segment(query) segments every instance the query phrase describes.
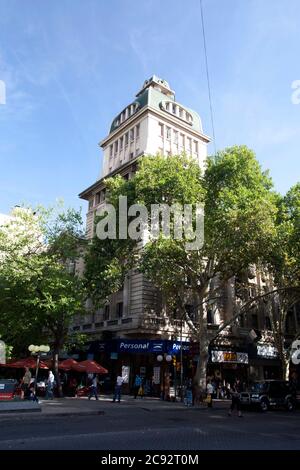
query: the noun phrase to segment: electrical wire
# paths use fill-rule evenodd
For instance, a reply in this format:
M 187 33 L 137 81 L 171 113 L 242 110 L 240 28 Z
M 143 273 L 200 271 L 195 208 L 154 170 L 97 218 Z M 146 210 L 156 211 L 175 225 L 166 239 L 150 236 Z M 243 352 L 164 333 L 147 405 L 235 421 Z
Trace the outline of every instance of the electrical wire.
M 205 26 L 204 22 L 204 18 L 203 5 L 202 0 L 198 0 L 200 1 L 201 19 L 202 26 L 203 40 L 204 51 L 205 57 L 206 70 L 207 84 L 209 101 L 210 111 L 211 121 L 212 131 L 213 141 L 214 151 L 216 155 L 216 142 L 215 133 L 214 120 L 213 113 L 212 98 L 210 82 L 209 71 L 208 62 L 208 58 L 206 42 Z

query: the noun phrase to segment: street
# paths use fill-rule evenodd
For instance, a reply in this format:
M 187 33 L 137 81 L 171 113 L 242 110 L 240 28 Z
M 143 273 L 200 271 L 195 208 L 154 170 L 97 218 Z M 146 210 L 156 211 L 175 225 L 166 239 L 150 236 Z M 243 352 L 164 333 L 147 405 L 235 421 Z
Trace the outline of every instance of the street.
M 214 403 L 214 408 L 187 408 L 180 403 L 169 403 L 151 399 L 135 400 L 131 397 L 127 397 L 120 403 L 112 403 L 106 399 L 97 401 L 77 400 L 56 400 L 43 403 L 43 413 L 0 415 L 0 450 L 66 450 L 182 450 L 237 450 L 246 449 L 269 450 L 300 450 L 300 410 L 290 413 L 281 410 L 269 411 L 265 414 L 254 411 L 245 412 L 242 418 L 227 416 L 228 403 L 220 402 Z

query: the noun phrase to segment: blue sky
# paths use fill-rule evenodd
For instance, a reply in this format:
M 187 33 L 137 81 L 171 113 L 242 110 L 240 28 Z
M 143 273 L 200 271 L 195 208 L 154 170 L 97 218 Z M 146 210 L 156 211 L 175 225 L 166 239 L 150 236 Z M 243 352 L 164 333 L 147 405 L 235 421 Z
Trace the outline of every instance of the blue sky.
M 6 105 L 0 105 L 0 212 L 8 212 L 13 205 L 23 203 L 50 205 L 57 198 L 63 198 L 67 205 L 86 208 L 86 204 L 78 199 L 77 194 L 94 182 L 101 171 L 101 151 L 97 144 L 107 134 L 112 118 L 131 101 L 145 79 L 155 73 L 168 81 L 175 92 L 178 101 L 198 111 L 201 116 L 205 132 L 211 136 L 211 130 L 202 39 L 199 0 L 47 0 L 0 0 L 0 79 L 6 83 Z M 300 79 L 299 47 L 300 25 L 299 0 L 203 0 L 215 123 L 216 143 L 218 149 L 235 144 L 245 144 L 254 149 L 263 167 L 270 169 L 277 191 L 284 192 L 299 179 L 300 105 L 291 104 L 292 82 Z

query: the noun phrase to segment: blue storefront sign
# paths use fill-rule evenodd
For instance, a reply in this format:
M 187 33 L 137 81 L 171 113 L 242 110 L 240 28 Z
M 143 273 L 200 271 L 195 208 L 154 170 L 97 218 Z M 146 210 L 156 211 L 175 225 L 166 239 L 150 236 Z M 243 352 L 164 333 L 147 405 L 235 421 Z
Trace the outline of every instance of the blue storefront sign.
M 118 352 L 139 353 L 165 353 L 173 355 L 180 354 L 181 346 L 184 353 L 189 351 L 189 343 L 185 342 L 164 340 L 138 340 L 118 339 Z
M 186 342 L 166 340 L 158 340 L 124 339 L 113 339 L 115 340 L 99 341 L 95 341 L 90 344 L 88 353 L 92 354 L 104 352 L 111 354 L 112 352 L 137 354 L 150 353 L 159 354 L 164 353 L 172 355 L 180 354 L 181 348 L 182 347 L 183 354 L 189 352 L 190 343 Z

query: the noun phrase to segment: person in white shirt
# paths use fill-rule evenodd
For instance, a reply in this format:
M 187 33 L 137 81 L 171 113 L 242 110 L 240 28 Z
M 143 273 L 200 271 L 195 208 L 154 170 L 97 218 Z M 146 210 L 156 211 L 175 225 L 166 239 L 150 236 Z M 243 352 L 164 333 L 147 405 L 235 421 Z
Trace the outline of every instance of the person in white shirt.
M 212 396 L 214 392 L 214 388 L 209 379 L 207 382 L 206 392 L 207 390 L 207 405 L 208 407 L 212 407 Z
M 47 381 L 47 384 L 46 399 L 53 399 L 54 380 L 55 380 L 53 372 L 50 369 L 49 374 Z
M 120 375 L 118 375 L 116 380 L 115 391 L 113 401 L 114 402 L 117 400 L 120 404 L 121 398 L 121 393 L 122 385 L 125 379 L 125 377 L 123 377 Z

